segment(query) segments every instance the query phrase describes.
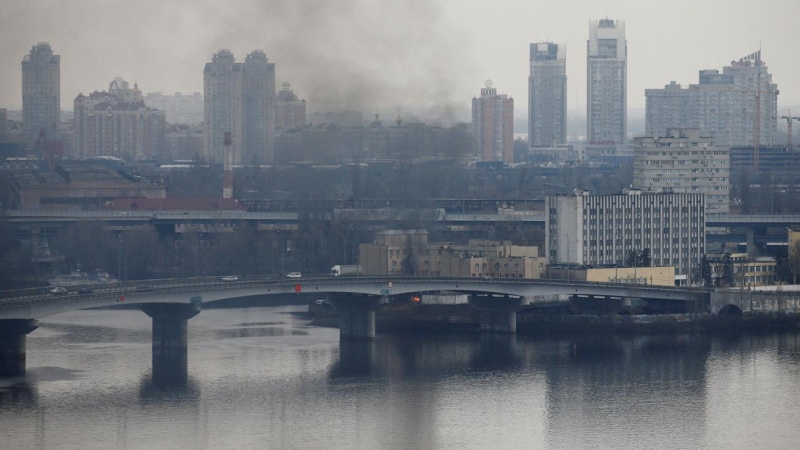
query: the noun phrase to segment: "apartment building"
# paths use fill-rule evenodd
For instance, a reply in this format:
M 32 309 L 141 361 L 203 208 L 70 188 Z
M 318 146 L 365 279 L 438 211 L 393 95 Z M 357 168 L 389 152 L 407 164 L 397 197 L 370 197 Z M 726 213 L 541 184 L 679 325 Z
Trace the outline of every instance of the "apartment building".
M 730 149 L 725 146 L 715 146 L 713 137 L 703 136 L 700 129 L 695 128 L 679 129 L 669 129 L 659 137 L 635 137 L 634 164 L 634 187 L 645 192 L 702 193 L 705 197 L 706 214 L 710 216 L 728 215 L 729 209 L 730 172 Z

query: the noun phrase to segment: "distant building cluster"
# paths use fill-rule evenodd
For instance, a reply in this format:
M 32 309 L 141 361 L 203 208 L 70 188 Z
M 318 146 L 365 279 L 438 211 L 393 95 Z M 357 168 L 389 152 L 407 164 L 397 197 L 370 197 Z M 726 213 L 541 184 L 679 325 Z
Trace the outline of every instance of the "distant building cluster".
M 761 58 L 760 51 L 725 66 L 722 73 L 717 70 L 700 70 L 699 83 L 683 88 L 673 81 L 662 89 L 649 89 L 645 90 L 646 102 L 646 136 L 657 137 L 664 133 L 667 128 L 699 128 L 704 135 L 713 137 L 715 144 L 725 146 L 771 145 L 775 143 L 777 131 L 777 103 L 778 89 Z
M 166 124 L 165 112 L 146 107 L 137 85 L 130 89 L 128 82 L 118 77 L 111 81 L 107 92 L 94 92 L 86 96 L 79 94 L 74 101 L 74 123 L 73 128 L 74 152 L 72 156 L 76 158 L 85 158 L 95 156 L 111 156 L 144 159 L 158 158 L 163 149 Z
M 290 82 L 283 82 L 281 91 L 279 91 L 275 107 L 275 117 L 276 115 L 275 126 L 276 130 L 283 130 L 299 128 L 306 124 L 306 104 L 305 100 L 301 100 L 290 88 Z
M 202 93 L 196 92 L 190 95 L 184 95 L 178 91 L 173 95 L 167 95 L 159 92 L 145 94 L 143 101 L 151 108 L 161 110 L 166 113 L 166 119 L 168 123 L 173 124 L 199 125 L 203 123 L 204 117 L 204 102 Z
M 316 162 L 329 163 L 352 162 L 375 160 L 401 160 L 411 162 L 417 162 L 425 160 L 461 160 L 471 158 L 470 131 L 466 125 L 462 124 L 447 128 L 426 126 L 420 123 L 404 124 L 399 117 L 392 126 L 384 126 L 376 113 L 375 121 L 366 126 L 342 126 L 335 123 L 317 123 L 304 127 L 287 129 L 277 135 L 275 161 L 280 163 L 295 162 Z

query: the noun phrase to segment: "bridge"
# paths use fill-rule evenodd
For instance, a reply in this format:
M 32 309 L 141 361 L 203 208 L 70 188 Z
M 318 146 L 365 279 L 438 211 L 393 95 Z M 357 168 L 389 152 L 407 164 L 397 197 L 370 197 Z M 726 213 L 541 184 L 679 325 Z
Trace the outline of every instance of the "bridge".
M 157 221 L 169 222 L 208 221 L 235 221 L 275 223 L 297 223 L 299 214 L 295 212 L 204 211 L 147 211 L 143 210 L 117 211 L 94 210 L 90 211 L 34 210 L 11 210 L 5 212 L 6 218 L 9 222 L 24 225 L 32 225 L 44 223 L 64 223 L 82 221 L 104 221 L 137 223 Z M 442 208 L 427 210 L 430 220 L 448 223 L 521 222 L 544 225 L 546 218 L 545 211 L 502 211 L 491 213 L 457 213 L 449 212 Z M 706 227 L 749 228 L 777 227 L 782 228 L 800 224 L 800 214 L 791 215 L 734 215 L 710 217 L 706 220 Z M 362 221 L 387 220 L 396 214 L 401 220 L 405 210 L 335 209 L 322 213 L 323 218 L 344 217 L 351 220 Z
M 375 337 L 375 310 L 392 296 L 424 292 L 450 291 L 468 294 L 470 304 L 481 311 L 481 329 L 487 332 L 516 333 L 516 313 L 539 297 L 557 295 L 584 296 L 590 299 L 616 299 L 645 298 L 708 305 L 710 291 L 703 289 L 549 280 L 420 277 L 332 277 L 289 280 L 273 280 L 255 277 L 235 281 L 225 281 L 219 278 L 201 278 L 173 280 L 153 280 L 121 285 L 94 285 L 91 292 L 82 293 L 51 294 L 48 290 L 36 289 L 0 292 L 0 374 L 24 372 L 25 356 L 25 336 L 37 327 L 37 319 L 70 311 L 124 304 L 138 305 L 153 321 L 153 359 L 177 354 L 180 360 L 186 357 L 188 320 L 200 312 L 203 303 L 243 297 L 300 293 L 326 295 L 339 310 L 340 336 L 344 339 Z
M 110 226 L 127 227 L 146 225 L 154 226 L 209 225 L 214 226 L 239 223 L 261 224 L 285 228 L 297 226 L 301 216 L 296 212 L 203 211 L 104 211 L 14 210 L 5 212 L 5 220 L 20 231 L 44 228 L 61 228 L 80 221 L 101 221 Z M 333 209 L 314 212 L 315 219 L 327 220 L 336 219 L 355 222 L 364 227 L 378 227 L 389 221 L 402 221 L 412 218 L 442 225 L 451 229 L 478 229 L 502 223 L 517 223 L 544 227 L 546 219 L 544 211 L 500 211 L 489 213 L 452 212 L 442 207 L 422 210 L 400 209 Z M 707 242 L 748 242 L 748 249 L 760 246 L 787 243 L 785 233 L 766 233 L 770 229 L 783 229 L 800 224 L 800 215 L 729 215 L 707 218 L 706 227 L 711 231 L 706 235 Z M 726 229 L 722 234 L 718 229 Z

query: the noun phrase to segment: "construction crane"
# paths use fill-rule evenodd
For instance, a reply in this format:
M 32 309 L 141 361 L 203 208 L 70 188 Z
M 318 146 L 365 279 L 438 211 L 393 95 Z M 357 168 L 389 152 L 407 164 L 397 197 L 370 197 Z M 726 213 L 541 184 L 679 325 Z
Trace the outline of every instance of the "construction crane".
M 792 124 L 794 120 L 800 121 L 800 117 L 793 117 L 791 110 L 788 110 L 788 115 L 780 117 L 787 120 L 787 147 L 789 150 L 793 149 L 792 136 Z
M 755 111 L 753 135 L 754 159 L 754 168 L 757 173 L 760 169 L 760 150 L 762 110 L 761 105 L 761 94 L 773 94 L 777 95 L 780 91 L 769 88 L 765 90 L 762 87 L 762 82 L 763 62 L 761 58 L 761 47 L 759 44 L 759 51 L 740 59 L 740 62 L 747 61 L 753 61 L 755 66 L 758 70 L 757 75 L 757 86 L 755 92 Z

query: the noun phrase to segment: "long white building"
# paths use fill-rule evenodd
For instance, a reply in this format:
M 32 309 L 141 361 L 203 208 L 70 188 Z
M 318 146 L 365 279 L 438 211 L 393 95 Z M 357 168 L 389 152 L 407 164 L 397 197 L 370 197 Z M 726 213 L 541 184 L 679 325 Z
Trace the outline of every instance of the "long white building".
M 669 129 L 660 137 L 635 137 L 634 162 L 634 187 L 646 192 L 705 193 L 706 213 L 710 216 L 728 215 L 729 209 L 730 169 L 730 147 L 714 146 L 714 138 L 701 135 L 701 131 L 695 127 L 686 129 Z
M 587 140 L 589 144 L 601 144 L 622 145 L 626 143 L 627 127 L 627 45 L 624 22 L 607 19 L 590 22 L 590 37 L 587 43 Z
M 690 277 L 694 269 L 698 269 L 705 251 L 705 208 L 704 195 L 699 193 L 643 193 L 639 190 L 632 189 L 621 194 L 607 195 L 591 195 L 585 192 L 574 195 L 549 196 L 546 201 L 547 214 L 546 223 L 546 254 L 549 264 L 565 263 L 598 266 L 624 263 L 630 252 L 650 249 L 651 266 L 674 266 L 676 275 L 684 279 Z

